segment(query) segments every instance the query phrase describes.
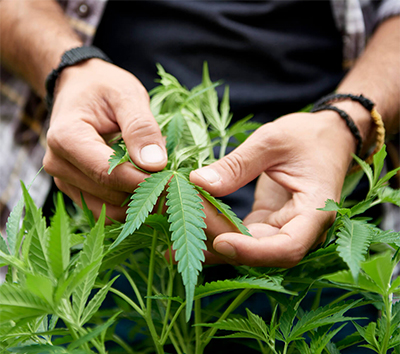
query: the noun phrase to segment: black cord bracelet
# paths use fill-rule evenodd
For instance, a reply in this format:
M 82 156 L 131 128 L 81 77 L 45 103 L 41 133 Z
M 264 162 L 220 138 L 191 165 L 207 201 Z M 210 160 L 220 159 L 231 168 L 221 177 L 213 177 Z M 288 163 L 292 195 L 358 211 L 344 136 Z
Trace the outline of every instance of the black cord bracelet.
M 360 153 L 362 148 L 362 138 L 359 130 L 354 122 L 348 114 L 344 111 L 334 106 L 330 105 L 318 105 L 320 106 L 315 106 L 311 110 L 311 112 L 317 112 L 325 110 L 331 110 L 337 112 L 340 116 L 342 118 L 345 120 L 346 124 L 355 138 L 357 142 L 356 150 L 356 154 L 358 157 Z
M 73 48 L 65 52 L 62 56 L 59 66 L 55 69 L 47 76 L 45 84 L 46 90 L 46 96 L 45 100 L 47 105 L 48 110 L 51 111 L 53 103 L 54 97 L 54 92 L 57 80 L 59 76 L 63 69 L 67 67 L 75 65 L 85 60 L 94 58 L 98 58 L 111 63 L 111 60 L 101 50 L 96 47 L 92 46 L 83 46 L 81 47 Z
M 370 100 L 362 95 L 363 94 L 358 95 L 348 94 L 330 94 L 324 97 L 323 97 L 317 101 L 317 102 L 313 105 L 317 107 L 329 103 L 331 103 L 339 101 L 346 99 L 350 99 L 361 104 L 364 108 L 371 112 L 375 104 Z

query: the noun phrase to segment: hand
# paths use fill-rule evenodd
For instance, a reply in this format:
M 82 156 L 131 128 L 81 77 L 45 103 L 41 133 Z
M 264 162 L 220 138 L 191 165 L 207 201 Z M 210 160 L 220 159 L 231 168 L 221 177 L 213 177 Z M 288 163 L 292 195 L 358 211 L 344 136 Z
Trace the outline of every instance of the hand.
M 44 159 L 44 168 L 54 179 L 58 188 L 66 194 L 79 205 L 81 204 L 81 191 L 89 208 L 98 216 L 105 201 L 107 216 L 117 220 L 124 220 L 126 209 L 119 207 L 147 175 L 139 171 L 131 164 L 121 164 L 108 176 L 108 161 L 113 151 L 107 143 L 109 137 L 121 132 L 128 149 L 130 156 L 136 165 L 151 172 L 163 169 L 167 162 L 165 144 L 157 123 L 150 111 L 148 94 L 136 77 L 121 68 L 98 59 L 91 59 L 78 65 L 64 69 L 59 79 L 47 137 L 47 149 Z
M 220 255 L 234 262 L 252 266 L 291 267 L 297 264 L 311 248 L 323 240 L 326 231 L 334 220 L 334 213 L 319 210 L 327 199 L 339 200 L 343 182 L 355 148 L 355 141 L 345 124 L 334 112 L 324 111 L 317 113 L 296 113 L 285 116 L 261 127 L 240 146 L 227 156 L 209 166 L 192 172 L 190 181 L 199 185 L 217 197 L 231 193 L 259 176 L 255 194 L 255 200 L 252 212 L 243 220 L 253 237 L 246 236 L 227 230 L 221 233 L 218 222 L 210 220 L 206 209 L 207 232 L 212 242 L 212 252 Z

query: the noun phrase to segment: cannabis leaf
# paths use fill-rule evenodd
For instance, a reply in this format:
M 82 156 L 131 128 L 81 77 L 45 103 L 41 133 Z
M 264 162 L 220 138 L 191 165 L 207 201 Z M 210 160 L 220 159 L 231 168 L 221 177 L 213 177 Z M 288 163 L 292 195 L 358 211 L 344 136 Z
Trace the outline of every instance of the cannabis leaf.
M 347 216 L 343 216 L 342 220 L 343 226 L 339 229 L 337 243 L 337 250 L 342 259 L 346 262 L 350 269 L 354 279 L 357 281 L 361 262 L 364 261 L 369 246 L 373 236 L 373 233 L 365 222 L 357 220 L 350 220 Z
M 164 189 L 167 183 L 173 174 L 171 171 L 163 171 L 161 172 L 155 173 L 146 178 L 144 182 L 140 183 L 134 194 L 132 195 L 127 214 L 126 221 L 120 234 L 111 247 L 112 248 L 116 247 L 121 242 L 129 235 L 139 228 L 151 211 L 156 203 L 159 196 Z
M 112 155 L 108 161 L 109 163 L 109 167 L 108 174 L 111 174 L 115 167 L 129 160 L 129 155 L 126 146 L 120 142 L 113 145 L 112 148 L 114 151 L 113 155 Z
M 203 252 L 206 248 L 204 241 L 206 237 L 203 229 L 207 227 L 203 220 L 206 216 L 202 210 L 202 200 L 198 195 L 196 190 L 184 175 L 178 172 L 173 175 L 169 184 L 167 198 L 167 212 L 169 216 L 168 220 L 171 224 L 170 229 L 172 233 L 172 246 L 175 251 L 175 258 L 178 263 L 178 271 L 182 276 L 183 283 L 185 287 L 186 297 L 187 302 L 186 309 L 186 319 L 189 320 L 193 304 L 193 298 L 199 272 L 203 269 L 201 263 L 205 258 Z
M 208 201 L 215 207 L 233 223 L 242 234 L 249 236 L 251 236 L 246 226 L 244 226 L 242 222 L 235 214 L 228 205 L 219 200 L 212 196 L 206 191 L 200 187 L 199 186 L 195 186 L 195 187 L 207 201 Z

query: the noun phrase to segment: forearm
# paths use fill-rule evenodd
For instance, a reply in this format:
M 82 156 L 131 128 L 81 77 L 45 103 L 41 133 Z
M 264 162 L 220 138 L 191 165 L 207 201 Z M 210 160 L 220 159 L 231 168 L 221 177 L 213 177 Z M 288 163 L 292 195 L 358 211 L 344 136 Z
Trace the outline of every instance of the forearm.
M 385 21 L 379 26 L 367 46 L 365 51 L 352 69 L 346 76 L 339 86 L 337 92 L 344 93 L 362 94 L 373 101 L 376 105 L 376 109 L 382 116 L 387 133 L 393 133 L 399 130 L 400 108 L 399 97 L 400 99 L 400 16 L 396 16 Z M 374 131 L 372 121 L 366 111 L 358 103 L 348 102 L 342 102 L 337 105 L 346 110 L 351 116 L 359 127 L 366 146 L 373 144 L 374 138 Z
M 74 47 L 81 45 L 81 40 L 70 27 L 58 3 L 54 0 L 33 1 L 29 0 L 2 0 L 0 4 L 0 35 L 1 61 L 6 67 L 26 80 L 41 97 L 45 97 L 45 79 L 52 69 L 58 66 L 63 52 Z

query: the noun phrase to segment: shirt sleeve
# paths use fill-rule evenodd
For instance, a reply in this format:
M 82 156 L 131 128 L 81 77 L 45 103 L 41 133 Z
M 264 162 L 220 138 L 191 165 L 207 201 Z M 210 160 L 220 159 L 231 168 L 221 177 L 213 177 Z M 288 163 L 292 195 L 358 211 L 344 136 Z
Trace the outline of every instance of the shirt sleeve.
M 383 0 L 379 8 L 378 9 L 377 13 L 375 26 L 382 22 L 388 18 L 393 16 L 400 15 L 400 1 L 398 0 Z

